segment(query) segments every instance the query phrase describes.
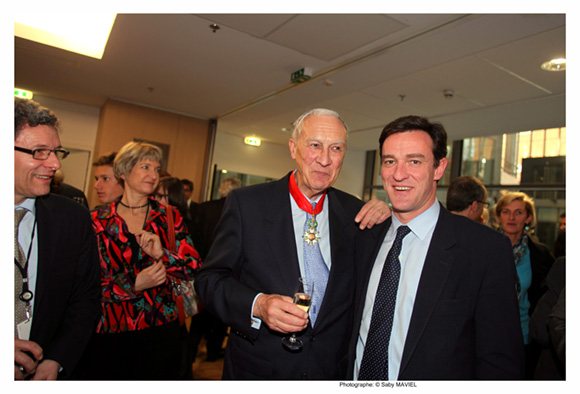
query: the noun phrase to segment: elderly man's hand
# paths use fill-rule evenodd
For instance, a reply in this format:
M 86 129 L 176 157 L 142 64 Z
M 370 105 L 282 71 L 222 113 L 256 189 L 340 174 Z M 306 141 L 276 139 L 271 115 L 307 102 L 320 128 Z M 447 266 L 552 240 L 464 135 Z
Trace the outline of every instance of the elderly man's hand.
M 376 199 L 372 199 L 364 205 L 355 218 L 355 222 L 359 224 L 359 228 L 362 230 L 366 228 L 372 228 L 375 224 L 379 224 L 383 222 L 391 216 L 391 210 L 387 204 L 383 201 Z
M 291 297 L 274 294 L 262 294 L 258 296 L 254 306 L 253 316 L 257 317 L 267 324 L 270 329 L 286 334 L 295 332 L 299 332 L 305 329 L 308 324 L 308 314 L 294 304 Z

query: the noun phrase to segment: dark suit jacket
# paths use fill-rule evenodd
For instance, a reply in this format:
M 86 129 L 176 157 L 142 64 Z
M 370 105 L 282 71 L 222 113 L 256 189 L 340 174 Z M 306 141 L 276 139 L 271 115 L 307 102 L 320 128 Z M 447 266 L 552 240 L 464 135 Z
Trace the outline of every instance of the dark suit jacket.
M 83 191 L 71 185 L 65 183 L 61 183 L 57 188 L 51 188 L 51 193 L 61 195 L 72 199 L 89 209 L 87 200 L 85 195 Z
M 418 288 L 402 357 L 398 380 L 436 380 L 517 379 L 521 377 L 523 361 L 523 344 L 515 286 L 516 274 L 511 247 L 508 238 L 484 226 L 464 217 L 452 214 L 442 207 L 426 257 Z M 369 276 L 377 254 L 387 230 L 387 226 L 370 260 L 364 265 L 358 265 L 357 290 L 355 313 L 355 324 L 350 348 L 347 378 L 352 379 L 357 341 Z
M 528 239 L 528 245 L 530 253 L 530 260 L 532 272 L 532 281 L 528 290 L 528 298 L 530 302 L 529 314 L 531 316 L 534 311 L 539 300 L 547 290 L 546 278 L 555 260 L 548 247 L 544 244 L 530 237 Z
M 216 226 L 221 216 L 225 203 L 226 198 L 221 198 L 219 199 L 205 202 L 199 205 L 198 210 L 199 223 L 198 223 L 203 239 L 198 251 L 202 259 L 205 259 L 214 240 Z
M 100 314 L 100 272 L 97 245 L 88 210 L 81 205 L 66 197 L 51 194 L 36 198 L 37 237 L 38 243 L 38 269 L 30 340 L 36 342 L 43 348 L 44 358 L 58 361 L 63 369 L 58 378 L 70 376 L 81 356 L 89 339 L 94 331 Z
M 310 326 L 297 336 L 305 344 L 300 352 L 291 352 L 281 345 L 283 334 L 270 330 L 263 321 L 259 330 L 251 328 L 250 321 L 253 301 L 258 293 L 292 295 L 300 273 L 291 213 L 291 206 L 288 183 L 290 178 L 286 176 L 282 180 L 234 190 L 228 195 L 221 219 L 216 230 L 216 236 L 205 263 L 196 275 L 195 284 L 204 306 L 231 327 L 224 368 L 224 379 L 339 379 L 339 362 L 345 362 L 352 322 L 351 310 L 354 291 L 354 253 L 355 237 L 361 233 L 353 219 L 362 206 L 362 202 L 354 197 L 332 188 L 328 192 L 332 264 L 326 292 L 315 327 Z

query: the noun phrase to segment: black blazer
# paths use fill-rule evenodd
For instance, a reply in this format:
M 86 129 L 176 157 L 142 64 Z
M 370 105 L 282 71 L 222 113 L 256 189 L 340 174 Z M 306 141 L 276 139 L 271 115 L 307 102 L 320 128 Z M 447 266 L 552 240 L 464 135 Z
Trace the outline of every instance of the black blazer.
M 36 342 L 43 348 L 44 358 L 58 361 L 63 369 L 58 378 L 69 377 L 80 358 L 96 326 L 100 313 L 100 269 L 97 244 L 88 210 L 76 202 L 66 197 L 51 194 L 36 198 L 37 237 L 38 243 L 38 269 L 30 340 Z
M 427 254 L 421 275 L 402 357 L 398 380 L 434 380 L 517 379 L 521 377 L 523 361 L 523 344 L 515 286 L 516 274 L 511 247 L 508 238 L 470 219 L 450 213 L 441 205 L 441 210 Z M 355 324 L 351 341 L 347 378 L 352 379 L 357 342 L 369 277 L 377 254 L 388 227 L 387 225 L 367 264 L 358 266 Z
M 270 330 L 263 321 L 259 330 L 250 327 L 250 321 L 253 301 L 258 293 L 292 295 L 300 273 L 291 213 L 288 175 L 281 180 L 234 190 L 228 195 L 222 216 L 216 230 L 215 239 L 205 263 L 196 275 L 195 285 L 204 306 L 231 327 L 224 367 L 223 379 L 339 379 L 339 363 L 345 362 L 352 325 L 352 307 L 354 291 L 354 247 L 357 235 L 362 233 L 353 220 L 364 203 L 354 197 L 333 188 L 328 190 L 329 216 L 332 264 L 325 296 L 314 329 L 310 326 L 298 336 L 305 345 L 300 352 L 287 351 L 281 343 L 283 334 Z
M 544 244 L 530 237 L 528 239 L 528 246 L 530 253 L 530 260 L 532 272 L 532 281 L 528 290 L 528 298 L 530 302 L 529 314 L 532 315 L 539 300 L 547 290 L 546 278 L 555 260 L 548 247 Z

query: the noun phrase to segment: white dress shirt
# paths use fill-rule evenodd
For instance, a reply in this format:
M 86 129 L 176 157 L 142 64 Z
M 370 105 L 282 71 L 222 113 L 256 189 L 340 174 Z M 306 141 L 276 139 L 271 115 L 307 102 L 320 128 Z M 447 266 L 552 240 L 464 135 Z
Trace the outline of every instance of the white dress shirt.
M 434 229 L 438 219 L 440 208 L 437 199 L 430 208 L 406 224 L 412 230 L 403 240 L 401 252 L 399 257 L 401 265 L 401 273 L 395 308 L 393 324 L 388 352 L 389 380 L 397 380 L 406 338 L 421 274 Z M 353 376 L 357 379 L 370 326 L 374 302 L 382 270 L 388 253 L 395 238 L 398 227 L 403 224 L 393 214 L 392 223 L 383 242 L 374 264 L 369 281 L 356 350 L 356 357 Z

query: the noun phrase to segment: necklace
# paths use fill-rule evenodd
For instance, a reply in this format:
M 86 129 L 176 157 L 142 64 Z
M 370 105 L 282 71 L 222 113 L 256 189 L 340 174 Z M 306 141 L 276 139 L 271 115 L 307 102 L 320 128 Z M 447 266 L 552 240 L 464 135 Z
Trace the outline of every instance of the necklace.
M 119 199 L 119 203 L 125 207 L 129 208 L 130 209 L 138 209 L 143 208 L 149 205 L 149 201 L 148 200 L 145 204 L 138 206 L 130 206 L 124 203 L 120 200 Z

